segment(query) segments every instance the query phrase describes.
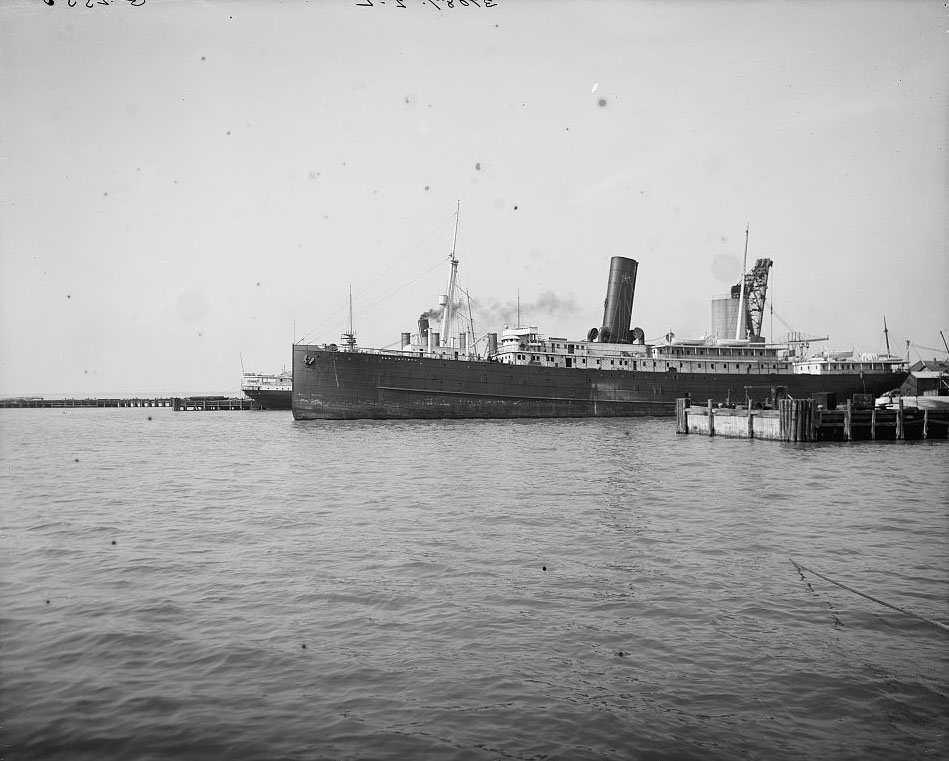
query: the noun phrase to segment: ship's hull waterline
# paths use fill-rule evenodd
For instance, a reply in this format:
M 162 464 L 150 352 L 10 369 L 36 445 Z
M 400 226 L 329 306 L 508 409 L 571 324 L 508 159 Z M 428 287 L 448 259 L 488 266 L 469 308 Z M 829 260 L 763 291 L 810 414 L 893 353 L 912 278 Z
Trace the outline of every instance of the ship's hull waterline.
M 607 370 L 515 365 L 481 360 L 465 361 L 363 351 L 336 351 L 320 346 L 294 345 L 292 415 L 297 419 L 396 419 L 626 417 L 675 414 L 675 399 L 689 396 L 698 404 L 707 400 L 740 402 L 769 400 L 773 391 L 783 391 L 793 397 L 807 397 L 826 391 L 843 400 L 857 393 L 879 395 L 899 384 L 900 377 L 891 372 L 864 373 L 862 378 L 856 375 L 822 375 L 775 373 L 693 373 Z

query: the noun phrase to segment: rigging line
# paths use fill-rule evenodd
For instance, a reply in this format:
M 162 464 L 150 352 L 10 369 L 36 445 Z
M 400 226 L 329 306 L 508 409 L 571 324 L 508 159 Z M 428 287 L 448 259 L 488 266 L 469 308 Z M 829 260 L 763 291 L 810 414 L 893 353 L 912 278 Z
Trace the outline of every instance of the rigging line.
M 417 282 L 438 268 L 444 266 L 444 259 L 440 258 L 425 270 L 411 280 L 401 285 L 386 292 L 370 303 L 375 306 L 392 296 L 404 290 Z
M 460 291 L 471 303 L 475 305 L 479 305 L 479 302 L 477 298 L 472 298 L 469 293 L 465 288 L 460 285 L 456 284 L 456 290 Z
M 384 279 L 387 274 L 396 267 L 403 262 L 418 249 L 429 242 L 435 235 L 443 230 L 452 219 L 451 218 L 440 223 L 421 240 L 416 244 L 405 254 L 400 258 L 395 261 L 388 267 L 380 272 L 376 278 L 368 283 L 359 290 L 356 295 L 360 295 L 372 288 L 375 284 Z
M 347 305 L 341 305 L 328 316 L 321 321 L 317 326 L 306 333 L 304 335 L 297 343 L 303 344 L 306 343 L 309 338 L 315 334 L 323 331 L 330 323 L 339 319 L 339 315 L 347 309 Z
M 439 267 L 443 266 L 444 260 L 440 259 L 412 280 L 405 283 L 401 286 L 386 293 L 369 302 L 368 306 L 357 310 L 360 316 L 370 314 L 388 299 L 417 282 Z M 297 343 L 303 344 L 312 336 L 321 334 L 332 324 L 340 319 L 345 313 L 348 308 L 348 304 L 342 304 L 325 317 L 313 328 L 306 333 Z
M 806 571 L 827 581 L 835 585 L 886 607 L 926 622 L 946 631 L 949 631 L 949 626 L 925 617 L 902 608 L 888 603 L 854 589 L 807 567 L 797 563 L 791 558 L 789 558 L 790 562 L 794 565 L 803 578 L 802 571 Z
M 370 313 L 387 300 L 398 293 L 404 290 L 426 276 L 434 270 L 444 265 L 444 259 L 438 259 L 440 260 L 431 266 L 412 280 L 405 283 L 401 286 L 378 296 L 375 300 L 369 302 L 369 306 L 361 310 L 361 314 L 366 314 Z
M 792 331 L 797 330 L 786 322 L 781 315 L 774 310 L 772 305 L 772 312 L 771 310 L 772 317 L 777 317 L 782 324 L 788 331 Z
M 327 314 L 318 322 L 316 326 L 310 329 L 298 343 L 305 343 L 307 339 L 314 335 L 319 335 L 326 331 L 332 324 L 336 324 L 344 318 L 350 308 L 348 300 L 346 303 L 341 303 L 331 312 Z
M 431 266 L 413 279 L 406 282 L 400 286 L 386 291 L 369 303 L 367 307 L 360 311 L 364 314 L 370 313 L 387 299 L 414 284 L 426 276 L 436 268 L 443 266 L 445 260 L 445 256 L 441 256 Z M 453 221 L 455 226 L 451 257 L 456 253 L 458 245 L 457 241 L 459 236 L 464 240 L 464 231 L 458 222 L 456 212 L 447 221 L 443 222 L 420 243 L 416 245 L 416 249 Z M 357 293 L 357 295 L 367 292 L 368 286 Z M 382 275 L 373 282 L 378 282 Z
M 923 345 L 912 343 L 913 348 L 942 353 L 947 353 L 946 349 L 941 348 L 924 346 Z
M 355 297 L 361 296 L 374 285 L 385 277 L 389 272 L 407 259 L 420 248 L 431 241 L 434 236 L 445 228 L 454 218 L 454 213 L 448 219 L 439 223 L 417 243 L 412 247 L 401 257 L 384 270 L 380 272 L 376 278 L 356 292 Z M 304 343 L 307 338 L 322 330 L 325 325 L 335 320 L 337 315 L 345 307 L 341 307 L 320 320 L 316 328 L 311 328 L 297 343 Z M 425 271 L 419 278 L 423 276 L 439 265 L 433 265 L 430 269 Z M 417 278 L 406 285 L 416 282 Z

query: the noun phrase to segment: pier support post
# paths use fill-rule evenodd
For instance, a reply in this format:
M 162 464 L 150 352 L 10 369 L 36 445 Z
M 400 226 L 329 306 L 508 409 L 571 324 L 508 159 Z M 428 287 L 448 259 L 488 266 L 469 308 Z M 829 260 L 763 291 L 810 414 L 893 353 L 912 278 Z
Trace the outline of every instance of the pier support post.
M 678 398 L 676 402 L 677 428 L 677 433 L 682 434 L 689 434 L 688 411 L 690 401 L 686 398 Z
M 871 412 L 871 419 L 870 430 L 871 440 L 876 440 L 877 411 L 875 406 Z
M 715 436 L 714 423 L 714 415 L 713 400 L 708 398 L 707 404 L 708 422 L 709 432 L 709 436 Z
M 923 424 L 922 433 L 922 439 L 928 439 L 929 417 L 929 412 L 928 408 L 924 410 Z
M 904 421 L 904 410 L 902 397 L 900 397 L 898 401 L 896 424 L 896 440 L 904 440 L 905 436 Z
M 846 405 L 844 413 L 844 427 L 843 432 L 844 440 L 848 441 L 852 441 L 852 399 L 848 399 Z

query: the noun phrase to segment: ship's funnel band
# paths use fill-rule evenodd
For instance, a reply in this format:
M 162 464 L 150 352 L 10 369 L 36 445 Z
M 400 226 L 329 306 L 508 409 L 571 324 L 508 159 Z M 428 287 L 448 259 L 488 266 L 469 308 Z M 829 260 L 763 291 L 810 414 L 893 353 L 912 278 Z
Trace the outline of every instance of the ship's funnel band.
M 611 258 L 610 270 L 602 324 L 599 334 L 599 341 L 627 342 L 628 340 L 638 266 L 638 262 L 629 258 L 617 256 Z

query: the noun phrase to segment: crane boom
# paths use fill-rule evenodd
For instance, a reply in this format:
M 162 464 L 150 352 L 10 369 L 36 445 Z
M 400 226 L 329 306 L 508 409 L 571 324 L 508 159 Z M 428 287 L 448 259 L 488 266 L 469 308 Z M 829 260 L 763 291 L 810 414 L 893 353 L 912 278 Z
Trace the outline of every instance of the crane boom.
M 732 298 L 740 298 L 744 295 L 744 305 L 750 338 L 760 338 L 764 314 L 769 271 L 773 263 L 770 258 L 759 258 L 750 272 L 745 273 L 743 293 L 740 283 L 732 287 Z

